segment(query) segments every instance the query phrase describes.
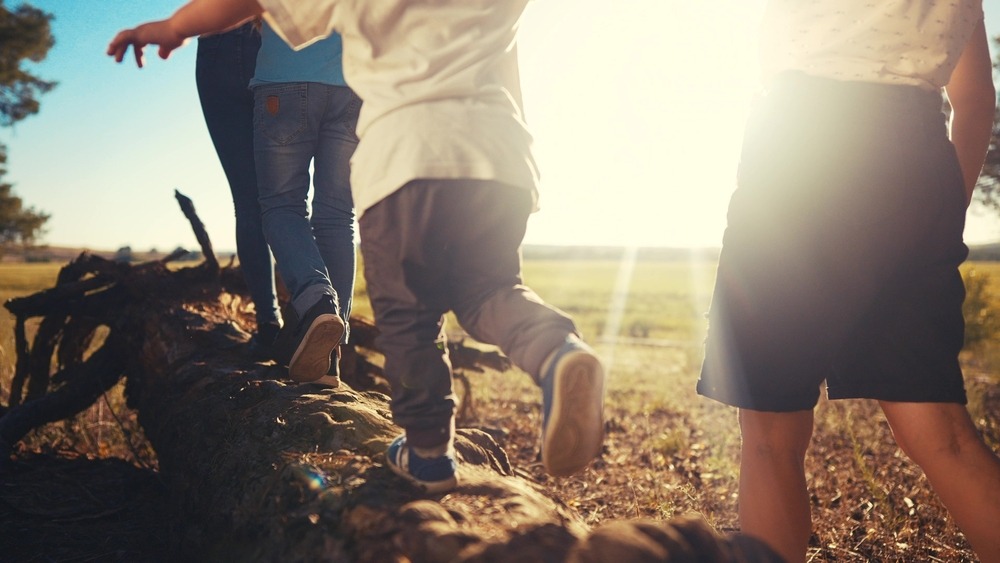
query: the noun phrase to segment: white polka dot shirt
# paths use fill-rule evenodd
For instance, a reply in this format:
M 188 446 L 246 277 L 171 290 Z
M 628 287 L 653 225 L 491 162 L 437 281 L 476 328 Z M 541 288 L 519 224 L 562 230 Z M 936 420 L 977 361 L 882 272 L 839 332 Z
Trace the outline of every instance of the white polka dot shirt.
M 769 0 L 761 30 L 761 65 L 765 87 L 775 75 L 785 71 L 800 71 L 810 75 L 838 80 L 910 85 L 937 90 L 946 84 L 976 24 L 983 19 L 982 0 Z

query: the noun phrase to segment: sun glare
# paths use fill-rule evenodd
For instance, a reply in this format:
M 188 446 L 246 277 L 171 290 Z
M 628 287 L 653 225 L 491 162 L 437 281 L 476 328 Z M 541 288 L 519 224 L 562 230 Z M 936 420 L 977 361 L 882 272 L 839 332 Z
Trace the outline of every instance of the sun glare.
M 758 1 L 735 3 L 683 3 L 672 0 L 630 0 L 612 5 L 589 0 L 574 2 L 549 0 L 532 4 L 524 19 L 520 48 L 526 118 L 536 138 L 536 153 L 542 173 L 541 212 L 532 220 L 526 242 L 568 244 L 662 246 L 715 246 L 720 244 L 728 198 L 732 190 L 743 122 L 756 85 L 755 31 L 761 5 Z

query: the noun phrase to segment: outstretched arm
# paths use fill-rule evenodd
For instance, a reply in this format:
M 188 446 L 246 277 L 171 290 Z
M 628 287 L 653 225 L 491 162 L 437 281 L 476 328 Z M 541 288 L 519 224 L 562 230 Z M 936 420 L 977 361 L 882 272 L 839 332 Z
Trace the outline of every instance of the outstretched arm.
M 953 111 L 951 126 L 951 139 L 956 149 L 965 185 L 967 205 L 971 200 L 973 191 L 982 169 L 991 135 L 996 103 L 996 94 L 992 79 L 992 68 L 984 24 L 981 20 L 965 47 L 946 89 Z
M 108 46 L 107 54 L 114 57 L 117 63 L 122 61 L 130 45 L 133 49 L 137 65 L 142 68 L 144 61 L 143 47 L 150 44 L 159 46 L 158 55 L 165 60 L 171 52 L 184 44 L 188 38 L 207 33 L 222 31 L 236 26 L 253 17 L 261 14 L 263 10 L 256 0 L 191 0 L 168 19 L 146 23 L 134 28 L 119 32 Z

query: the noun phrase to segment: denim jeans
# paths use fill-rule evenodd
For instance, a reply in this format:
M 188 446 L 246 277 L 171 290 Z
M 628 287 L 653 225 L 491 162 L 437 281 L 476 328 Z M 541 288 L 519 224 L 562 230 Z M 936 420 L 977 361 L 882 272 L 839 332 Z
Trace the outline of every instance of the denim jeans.
M 200 38 L 198 42 L 196 69 L 196 82 L 205 121 L 220 161 L 229 183 L 235 210 L 237 251 L 243 275 L 255 306 L 258 325 L 278 322 L 279 317 L 272 260 L 262 227 L 253 149 L 253 96 L 247 85 L 254 73 L 257 52 L 260 45 L 260 34 L 248 24 L 227 33 Z
M 291 294 L 293 308 L 301 316 L 324 294 L 333 296 L 346 323 L 349 318 L 355 279 L 355 214 L 350 184 L 350 160 L 358 141 L 355 130 L 362 101 L 349 88 L 308 82 L 262 84 L 253 88 L 255 102 L 254 139 L 259 198 L 265 235 L 275 257 L 280 274 Z M 311 210 L 310 199 L 310 162 L 313 164 Z

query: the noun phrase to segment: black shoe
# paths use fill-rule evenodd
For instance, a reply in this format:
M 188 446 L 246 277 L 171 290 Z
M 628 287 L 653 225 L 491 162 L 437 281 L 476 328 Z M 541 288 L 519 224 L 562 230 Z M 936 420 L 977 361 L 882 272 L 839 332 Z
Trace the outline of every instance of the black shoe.
M 326 376 L 334 377 L 339 379 L 340 375 L 340 371 L 341 349 L 339 345 L 334 349 L 330 359 L 331 365 L 327 372 Z
M 340 376 L 339 362 L 340 358 L 340 347 L 338 346 L 331 355 L 331 366 L 325 375 L 315 380 L 307 382 L 311 384 L 334 388 L 339 387 L 341 383 Z
M 346 328 L 344 322 L 337 313 L 333 300 L 330 296 L 324 296 L 308 310 L 299 322 L 285 324 L 285 328 L 292 336 L 289 340 L 289 345 L 285 350 L 291 350 L 287 362 L 290 379 L 299 382 L 310 382 L 315 381 L 327 375 L 331 368 L 331 357 L 344 335 Z
M 248 343 L 249 354 L 255 359 L 260 360 L 274 360 L 276 355 L 275 346 L 275 342 L 282 327 L 277 323 L 266 323 L 258 326 L 258 330 L 250 339 Z

